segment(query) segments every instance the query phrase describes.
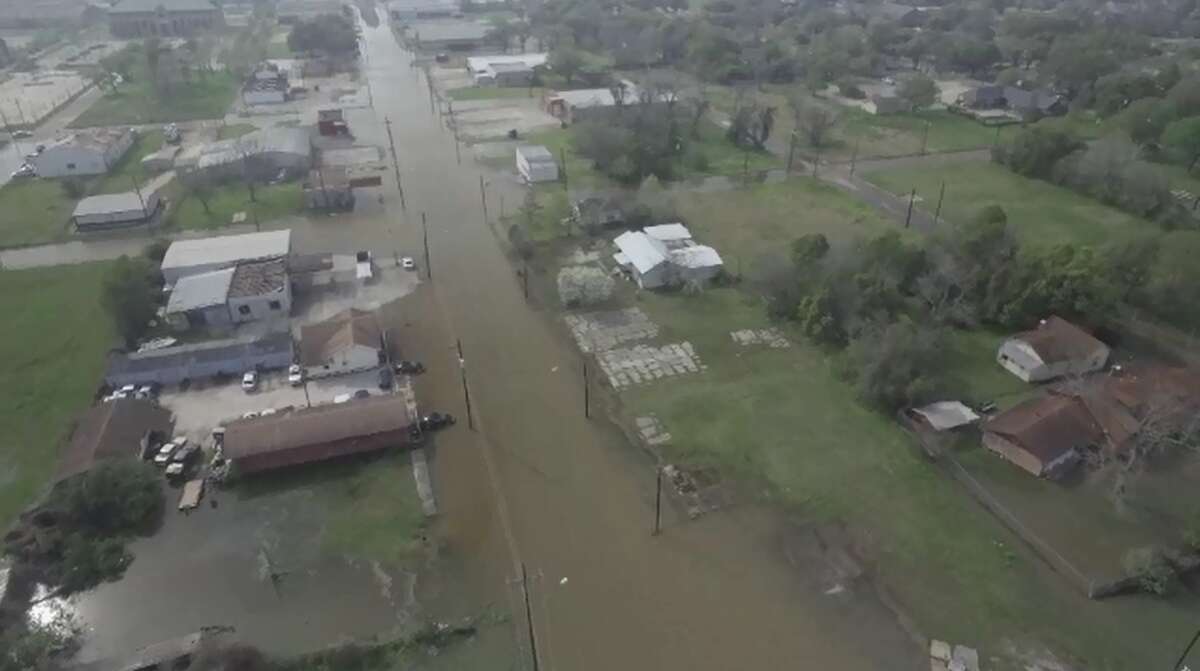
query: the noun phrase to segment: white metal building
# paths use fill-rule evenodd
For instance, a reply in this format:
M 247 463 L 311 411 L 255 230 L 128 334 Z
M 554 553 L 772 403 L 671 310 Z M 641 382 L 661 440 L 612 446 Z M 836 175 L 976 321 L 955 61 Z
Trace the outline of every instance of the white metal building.
M 649 289 L 692 281 L 703 282 L 710 280 L 719 274 L 723 268 L 723 262 L 716 250 L 708 246 L 696 244 L 686 226 L 676 223 L 647 227 L 642 231 L 627 232 L 617 237 L 614 242 L 619 251 L 612 258 L 630 274 L 640 287 Z
M 228 327 L 231 323 L 230 313 L 227 304 L 230 285 L 235 271 L 234 267 L 185 276 L 175 283 L 166 307 L 165 313 L 167 321 L 176 329 L 199 328 L 219 328 Z
M 716 250 L 711 247 L 703 245 L 688 245 L 669 251 L 669 261 L 675 269 L 675 279 L 681 282 L 693 281 L 698 282 L 704 282 L 710 280 L 720 273 L 723 267 L 723 262 Z
M 639 287 L 647 289 L 657 288 L 669 284 L 671 277 L 671 268 L 668 262 L 667 251 L 662 243 L 639 231 L 622 233 L 614 241 L 619 250 L 614 256 L 614 260 L 620 265 L 630 271 Z
M 79 201 L 72 215 L 71 222 L 79 233 L 103 231 L 136 226 L 150 223 L 157 213 L 160 203 L 157 191 L 139 193 L 131 191 L 122 193 L 90 196 Z
M 552 154 L 546 147 L 539 145 L 529 145 L 525 146 L 518 146 L 515 151 L 517 169 L 525 182 L 530 183 L 550 182 L 558 180 L 558 166 Z
M 32 160 L 39 177 L 59 177 L 106 174 L 128 151 L 136 138 L 135 132 L 127 128 L 99 128 L 76 131 L 47 145 L 44 151 Z
M 290 253 L 291 230 L 273 231 L 175 241 L 169 247 L 162 261 L 161 269 L 165 282 L 169 285 L 175 285 L 181 277 L 235 266 L 240 262 L 281 258 L 286 259 Z
M 388 12 L 393 18 L 402 22 L 412 21 L 418 19 L 450 17 L 461 13 L 460 5 L 458 0 L 393 0 L 387 4 Z

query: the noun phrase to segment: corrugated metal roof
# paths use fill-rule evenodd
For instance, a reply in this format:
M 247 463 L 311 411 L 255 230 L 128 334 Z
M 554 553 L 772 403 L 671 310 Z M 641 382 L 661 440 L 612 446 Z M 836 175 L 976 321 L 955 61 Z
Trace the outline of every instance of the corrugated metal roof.
M 959 401 L 938 401 L 919 408 L 913 408 L 911 411 L 923 417 L 937 432 L 969 424 L 979 420 L 980 416 L 967 406 Z
M 103 152 L 122 141 L 124 137 L 131 132 L 129 128 L 94 128 L 76 131 L 57 139 L 48 145 L 44 151 L 50 151 L 57 148 L 69 147 L 86 149 Z
M 236 271 L 234 267 L 184 277 L 177 282 L 170 296 L 166 310 L 168 314 L 180 313 L 225 304 L 229 294 L 231 282 Z
M 206 363 L 284 354 L 290 359 L 293 347 L 290 333 L 280 332 L 260 336 L 209 341 L 128 354 L 115 354 L 110 357 L 107 377 L 146 373 L 166 369 L 192 366 Z
M 236 420 L 226 425 L 223 450 L 226 456 L 235 461 L 241 458 L 334 443 L 351 439 L 404 430 L 412 423 L 408 403 L 404 396 L 388 394 L 336 404 L 320 405 L 283 414 L 244 420 Z
M 239 263 L 233 273 L 228 293 L 229 297 L 259 296 L 270 293 L 282 291 L 288 281 L 286 265 L 282 258 L 263 261 Z
M 711 247 L 703 245 L 693 245 L 675 249 L 670 252 L 670 261 L 676 265 L 685 268 L 710 268 L 723 266 L 723 262 L 716 250 Z
M 468 71 L 474 73 L 481 72 L 498 65 L 517 64 L 531 67 L 537 67 L 543 65 L 547 62 L 548 54 L 544 53 L 535 53 L 531 54 L 507 55 L 472 56 L 467 58 L 467 65 Z
M 641 232 L 636 231 L 623 233 L 613 241 L 639 273 L 645 273 L 667 261 L 667 254 L 661 242 L 653 239 Z
M 457 21 L 449 22 L 436 22 L 411 23 L 409 28 L 417 37 L 421 41 L 472 40 L 481 40 L 493 29 L 489 24 Z
M 290 251 L 290 230 L 263 232 L 176 241 L 171 244 L 164 257 L 162 264 L 164 270 L 212 264 L 233 264 L 239 261 L 281 257 L 286 257 Z
M 143 205 L 142 198 L 134 191 L 120 193 L 95 195 L 80 200 L 73 212 L 74 217 L 106 214 L 122 214 L 130 212 L 143 212 Z
M 191 12 L 218 11 L 217 7 L 207 0 L 122 0 L 109 10 L 110 14 L 157 12 L 161 7 L 164 12 Z
M 545 162 L 554 163 L 554 158 L 550 151 L 545 146 L 537 145 L 526 145 L 522 146 L 518 146 L 516 150 L 527 161 L 532 163 L 539 162 Z
M 1050 316 L 1036 329 L 1018 334 L 1013 339 L 1027 344 L 1046 364 L 1087 359 L 1099 350 L 1107 348 L 1105 344 L 1077 326 L 1057 316 Z
M 662 225 L 648 226 L 643 229 L 644 233 L 652 238 L 665 242 L 671 242 L 692 239 L 692 235 L 687 227 L 680 223 L 671 223 Z

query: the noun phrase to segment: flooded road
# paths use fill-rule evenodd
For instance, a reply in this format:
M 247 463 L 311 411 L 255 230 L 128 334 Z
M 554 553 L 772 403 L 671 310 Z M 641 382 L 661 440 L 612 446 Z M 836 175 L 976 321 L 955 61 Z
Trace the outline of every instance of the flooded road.
M 454 339 L 461 339 L 478 431 L 470 432 L 464 424 L 440 437 L 435 460 L 436 486 L 448 552 L 462 558 L 471 579 L 509 605 L 518 621 L 523 619 L 512 583 L 524 562 L 532 576 L 531 599 L 543 669 L 727 669 L 740 668 L 917 669 L 918 650 L 896 624 L 878 618 L 878 611 L 822 595 L 816 579 L 788 565 L 780 549 L 781 521 L 774 514 L 747 506 L 691 522 L 668 515 L 664 534 L 652 538 L 654 467 L 605 422 L 584 418 L 579 355 L 547 315 L 525 303 L 517 277 L 485 221 L 479 195 L 482 174 L 493 217 L 499 195 L 519 203 L 520 187 L 471 166 L 468 150 L 458 163 L 453 138 L 431 111 L 426 81 L 384 25 L 362 28 L 376 115 L 392 122 L 408 209 L 401 213 L 392 182 L 387 199 L 389 213 L 378 226 L 330 221 L 296 232 L 306 244 L 343 251 L 365 243 L 421 258 L 421 212 L 427 212 L 433 276 L 420 312 L 400 316 L 410 325 L 399 336 L 400 347 L 432 364 L 419 389 L 425 405 L 465 414 Z M 366 127 L 354 128 L 363 140 L 387 143 Z

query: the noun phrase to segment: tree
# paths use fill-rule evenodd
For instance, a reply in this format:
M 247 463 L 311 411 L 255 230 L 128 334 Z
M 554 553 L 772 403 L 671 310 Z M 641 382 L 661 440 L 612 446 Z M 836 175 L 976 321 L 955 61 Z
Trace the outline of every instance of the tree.
M 146 530 L 156 522 L 163 509 L 161 480 L 156 470 L 141 461 L 115 460 L 102 462 L 81 476 L 65 483 L 54 501 L 71 520 L 72 524 L 92 534 L 111 536 L 119 536 Z
M 735 110 L 727 132 L 728 139 L 739 147 L 760 150 L 764 150 L 774 126 L 776 107 L 763 104 L 754 101 L 750 102 L 740 102 Z
M 294 26 L 287 39 L 288 47 L 293 51 L 299 53 L 324 53 L 332 56 L 347 57 L 358 53 L 358 39 L 351 21 L 345 16 L 338 14 L 324 14 L 306 21 L 302 20 Z
M 942 365 L 944 353 L 941 333 L 937 330 L 918 326 L 905 319 L 885 326 L 868 329 L 850 344 L 848 356 L 857 394 L 864 402 L 889 411 L 929 400 L 940 384 L 935 375 Z
M 211 216 L 210 203 L 211 198 L 215 195 L 216 187 L 211 178 L 203 171 L 193 171 L 187 175 L 186 179 L 182 180 L 187 188 L 188 194 L 200 201 L 205 213 Z M 253 186 L 248 187 L 253 191 Z M 251 181 L 248 177 L 247 182 Z
M 157 37 L 151 37 L 144 40 L 142 47 L 146 64 L 147 73 L 157 90 L 157 86 L 159 81 L 159 66 L 161 57 L 165 50 L 160 41 Z
M 1168 152 L 1177 156 L 1179 160 L 1187 165 L 1187 169 L 1190 173 L 1200 160 L 1200 116 L 1192 116 L 1169 123 L 1162 134 L 1162 143 Z
M 1131 140 L 1140 145 L 1144 145 L 1158 142 L 1166 127 L 1173 119 L 1175 112 L 1174 107 L 1160 98 L 1152 98 L 1136 100 L 1127 106 L 1118 118 L 1118 122 L 1122 129 L 1129 135 Z
M 797 95 L 792 98 L 793 119 L 795 128 L 802 133 L 809 145 L 815 148 L 824 147 L 830 138 L 838 120 L 836 113 L 826 106 L 813 102 L 808 102 Z
M 159 238 L 143 247 L 142 256 L 156 265 L 160 265 L 171 243 L 169 239 Z
M 68 658 L 76 646 L 81 629 L 77 621 L 60 606 L 55 606 L 49 613 L 10 624 L 0 631 L 0 671 L 50 671 L 60 668 L 60 663 Z M 44 609 L 48 605 L 43 603 L 40 608 Z
M 119 579 L 132 560 L 132 556 L 126 549 L 124 541 L 120 538 L 102 537 L 91 537 L 78 534 L 70 534 L 65 538 L 62 557 L 55 570 L 56 575 L 52 578 L 64 595 L 85 591 L 103 583 Z
M 1046 127 L 1036 126 L 1020 132 L 1011 142 L 997 146 L 993 151 L 993 160 L 1004 165 L 1014 172 L 1027 177 L 1049 178 L 1055 165 L 1059 160 L 1081 148 L 1083 143 L 1067 131 Z
M 822 232 L 804 235 L 796 239 L 791 246 L 791 260 L 800 270 L 824 259 L 830 248 L 828 241 Z
M 1154 263 L 1150 265 L 1148 276 L 1143 293 L 1145 302 L 1150 309 L 1161 318 L 1171 323 L 1191 329 L 1200 327 L 1200 307 L 1194 299 L 1195 288 L 1200 285 L 1200 238 L 1200 231 L 1172 231 L 1161 238 Z
M 1175 575 L 1160 549 L 1153 547 L 1132 548 L 1126 552 L 1122 559 L 1122 565 L 1127 576 L 1137 579 L 1138 586 L 1144 591 L 1157 596 L 1165 596 L 1169 591 Z
M 161 293 L 159 288 L 161 283 L 157 269 L 146 259 L 123 256 L 115 261 L 103 280 L 102 293 L 102 303 L 109 314 L 118 332 L 124 339 L 126 346 L 133 348 L 148 328 L 150 320 L 155 317 Z
M 495 44 L 501 49 L 502 53 L 507 53 L 513 38 L 516 32 L 513 24 L 507 17 L 499 16 L 489 18 L 490 27 L 487 36 L 487 40 Z
M 87 190 L 86 183 L 80 178 L 74 177 L 70 177 L 65 179 L 61 182 L 61 186 L 67 197 L 73 200 L 77 200 L 85 196 Z
M 562 45 L 552 51 L 548 59 L 548 64 L 551 70 L 557 73 L 565 78 L 567 86 L 571 86 L 575 78 L 581 71 L 585 63 L 585 55 L 578 49 L 572 46 Z
M 909 75 L 901 80 L 897 89 L 897 95 L 915 109 L 928 107 L 937 102 L 939 95 L 939 89 L 935 81 L 926 75 L 919 73 Z

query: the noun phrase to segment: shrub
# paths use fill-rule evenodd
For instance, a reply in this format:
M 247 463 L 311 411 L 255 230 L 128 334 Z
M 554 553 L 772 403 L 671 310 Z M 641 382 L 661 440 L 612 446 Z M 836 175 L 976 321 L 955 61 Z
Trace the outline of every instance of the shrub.
M 1124 554 L 1122 562 L 1126 575 L 1137 579 L 1138 584 L 1141 589 L 1156 596 L 1164 596 L 1169 592 L 1174 575 L 1161 550 L 1154 547 L 1133 548 Z

